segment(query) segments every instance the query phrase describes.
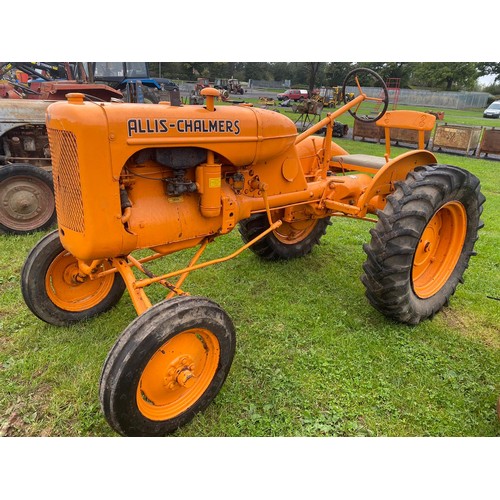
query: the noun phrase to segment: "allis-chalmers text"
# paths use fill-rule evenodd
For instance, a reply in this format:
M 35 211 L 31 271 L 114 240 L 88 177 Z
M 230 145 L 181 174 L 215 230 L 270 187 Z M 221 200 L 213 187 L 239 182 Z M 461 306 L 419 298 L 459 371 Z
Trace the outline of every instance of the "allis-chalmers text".
M 169 120 L 161 118 L 148 119 L 140 118 L 130 118 L 127 123 L 128 138 L 140 134 L 161 134 L 168 133 L 171 129 L 178 133 L 224 133 L 238 135 L 240 132 L 239 120 L 205 119 L 179 119 L 170 122 Z

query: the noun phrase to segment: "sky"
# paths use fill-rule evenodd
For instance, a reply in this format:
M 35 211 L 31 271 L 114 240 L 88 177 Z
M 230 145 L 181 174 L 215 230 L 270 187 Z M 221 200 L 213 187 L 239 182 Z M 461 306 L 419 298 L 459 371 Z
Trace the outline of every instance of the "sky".
M 380 61 L 439 61 L 472 62 L 497 61 L 500 57 L 496 30 L 485 31 L 479 17 L 475 20 L 457 5 L 450 9 L 448 3 L 422 0 L 409 10 L 401 8 L 401 3 L 395 0 L 360 0 L 341 9 L 325 0 L 316 0 L 310 10 L 299 16 L 284 11 L 279 4 L 262 0 L 234 3 L 229 7 L 204 3 L 198 6 L 194 0 L 184 7 L 169 3 L 157 4 L 140 23 L 131 9 L 116 9 L 114 4 L 105 5 L 102 1 L 86 0 L 85 9 L 79 9 L 68 22 L 56 20 L 43 3 L 35 3 L 23 13 L 21 32 L 17 22 L 2 23 L 2 39 L 16 41 L 5 45 L 1 58 L 10 60 L 81 61 L 95 60 L 160 61 Z M 2 19 L 16 19 L 20 15 L 17 4 L 8 1 L 2 8 Z M 50 12 L 67 10 L 67 4 L 61 0 L 53 0 Z
M 493 84 L 495 79 L 496 75 L 487 75 L 489 76 L 482 77 L 478 79 L 478 84 L 482 86 L 488 86 Z

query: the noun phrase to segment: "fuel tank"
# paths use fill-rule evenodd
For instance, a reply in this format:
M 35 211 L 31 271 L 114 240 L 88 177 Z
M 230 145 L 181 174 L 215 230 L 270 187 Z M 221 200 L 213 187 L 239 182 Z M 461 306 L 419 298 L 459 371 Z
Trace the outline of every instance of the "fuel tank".
M 106 106 L 106 112 L 111 133 L 115 134 L 118 144 L 123 142 L 132 147 L 191 146 L 203 147 L 221 155 L 234 166 L 241 167 L 256 163 L 261 163 L 280 155 L 293 145 L 297 134 L 295 124 L 288 118 L 276 112 L 247 106 L 216 106 L 212 112 L 202 106 L 182 106 L 156 105 L 138 106 L 131 103 L 115 106 Z

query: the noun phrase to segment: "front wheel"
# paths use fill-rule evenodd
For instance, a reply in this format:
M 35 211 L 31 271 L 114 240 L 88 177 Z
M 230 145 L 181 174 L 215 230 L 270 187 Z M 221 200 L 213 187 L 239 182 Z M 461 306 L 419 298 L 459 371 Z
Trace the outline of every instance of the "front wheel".
M 69 325 L 87 319 L 110 309 L 119 301 L 125 289 L 125 284 L 120 274 L 116 273 L 109 274 L 101 278 L 92 280 L 88 279 L 84 280 L 76 279 L 79 272 L 77 259 L 63 248 L 57 229 L 47 235 L 38 242 L 28 255 L 21 272 L 21 289 L 26 305 L 37 317 L 50 324 L 61 326 Z M 107 270 L 112 267 L 108 262 L 102 262 L 101 270 Z
M 304 256 L 311 252 L 325 234 L 327 228 L 331 223 L 329 217 L 318 219 L 307 218 L 297 212 L 297 216 L 288 221 L 284 220 L 281 226 L 255 243 L 249 249 L 264 260 L 287 260 Z M 269 228 L 269 222 L 266 214 L 256 214 L 239 222 L 239 229 L 243 242 L 247 243 Z M 272 212 L 273 222 L 283 217 L 283 210 Z
M 235 352 L 235 330 L 230 318 L 218 305 L 204 298 L 187 296 L 179 296 L 154 305 L 131 323 L 119 338 L 110 352 L 103 367 L 100 383 L 100 399 L 103 412 L 109 424 L 117 433 L 127 436 L 163 436 L 173 432 L 190 421 L 197 413 L 205 409 L 218 394 L 229 372 Z
M 387 203 L 374 229 L 370 230 L 372 237 L 370 243 L 363 246 L 368 258 L 363 267 L 365 273 L 361 279 L 366 288 L 366 295 L 371 304 L 385 315 L 403 323 L 415 324 L 434 315 L 445 305 L 463 279 L 478 236 L 478 231 L 482 226 L 480 219 L 485 199 L 480 190 L 480 182 L 474 175 L 457 167 L 445 165 L 420 166 L 409 174 L 406 180 L 396 184 L 395 190 L 387 199 Z

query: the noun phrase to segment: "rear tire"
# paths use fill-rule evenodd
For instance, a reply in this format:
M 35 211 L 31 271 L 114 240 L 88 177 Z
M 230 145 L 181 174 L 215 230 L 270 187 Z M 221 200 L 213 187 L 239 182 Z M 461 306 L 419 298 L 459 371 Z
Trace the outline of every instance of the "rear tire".
M 24 234 L 35 231 L 44 230 L 52 226 L 56 221 L 56 214 L 52 174 L 40 167 L 28 164 L 12 164 L 0 167 L 0 232 L 7 234 Z
M 325 235 L 327 227 L 331 224 L 330 217 L 319 219 L 311 219 L 289 223 L 284 220 L 282 226 L 270 233 L 250 247 L 250 250 L 263 259 L 268 260 L 285 260 L 302 257 L 310 253 L 314 247 L 320 242 L 321 237 Z M 247 243 L 269 228 L 269 222 L 266 214 L 256 214 L 239 222 L 239 231 L 244 242 Z M 279 212 L 272 212 L 277 221 L 281 216 Z
M 82 283 L 74 282 L 71 278 L 78 269 L 78 260 L 63 248 L 57 229 L 41 239 L 29 253 L 21 272 L 21 289 L 26 305 L 40 319 L 50 324 L 58 326 L 66 326 L 93 317 L 110 309 L 118 303 L 125 289 L 125 284 L 120 274 L 116 272 L 95 280 L 87 280 Z M 112 267 L 105 261 L 102 265 L 103 270 Z
M 177 430 L 210 404 L 219 392 L 229 372 L 235 352 L 236 337 L 234 327 L 228 315 L 216 304 L 204 298 L 188 296 L 178 296 L 153 306 L 133 321 L 122 334 L 109 353 L 103 367 L 100 383 L 100 398 L 102 410 L 109 424 L 117 433 L 127 436 L 164 436 Z
M 409 173 L 407 179 L 396 184 L 395 192 L 387 197 L 387 203 L 383 211 L 379 212 L 379 219 L 374 229 L 370 231 L 372 238 L 369 244 L 363 245 L 368 258 L 363 267 L 365 274 L 361 277 L 366 289 L 366 295 L 371 304 L 383 314 L 399 322 L 415 324 L 434 315 L 445 305 L 463 279 L 478 236 L 478 231 L 482 226 L 480 219 L 485 199 L 480 190 L 480 182 L 474 175 L 457 167 L 445 165 L 422 166 Z

